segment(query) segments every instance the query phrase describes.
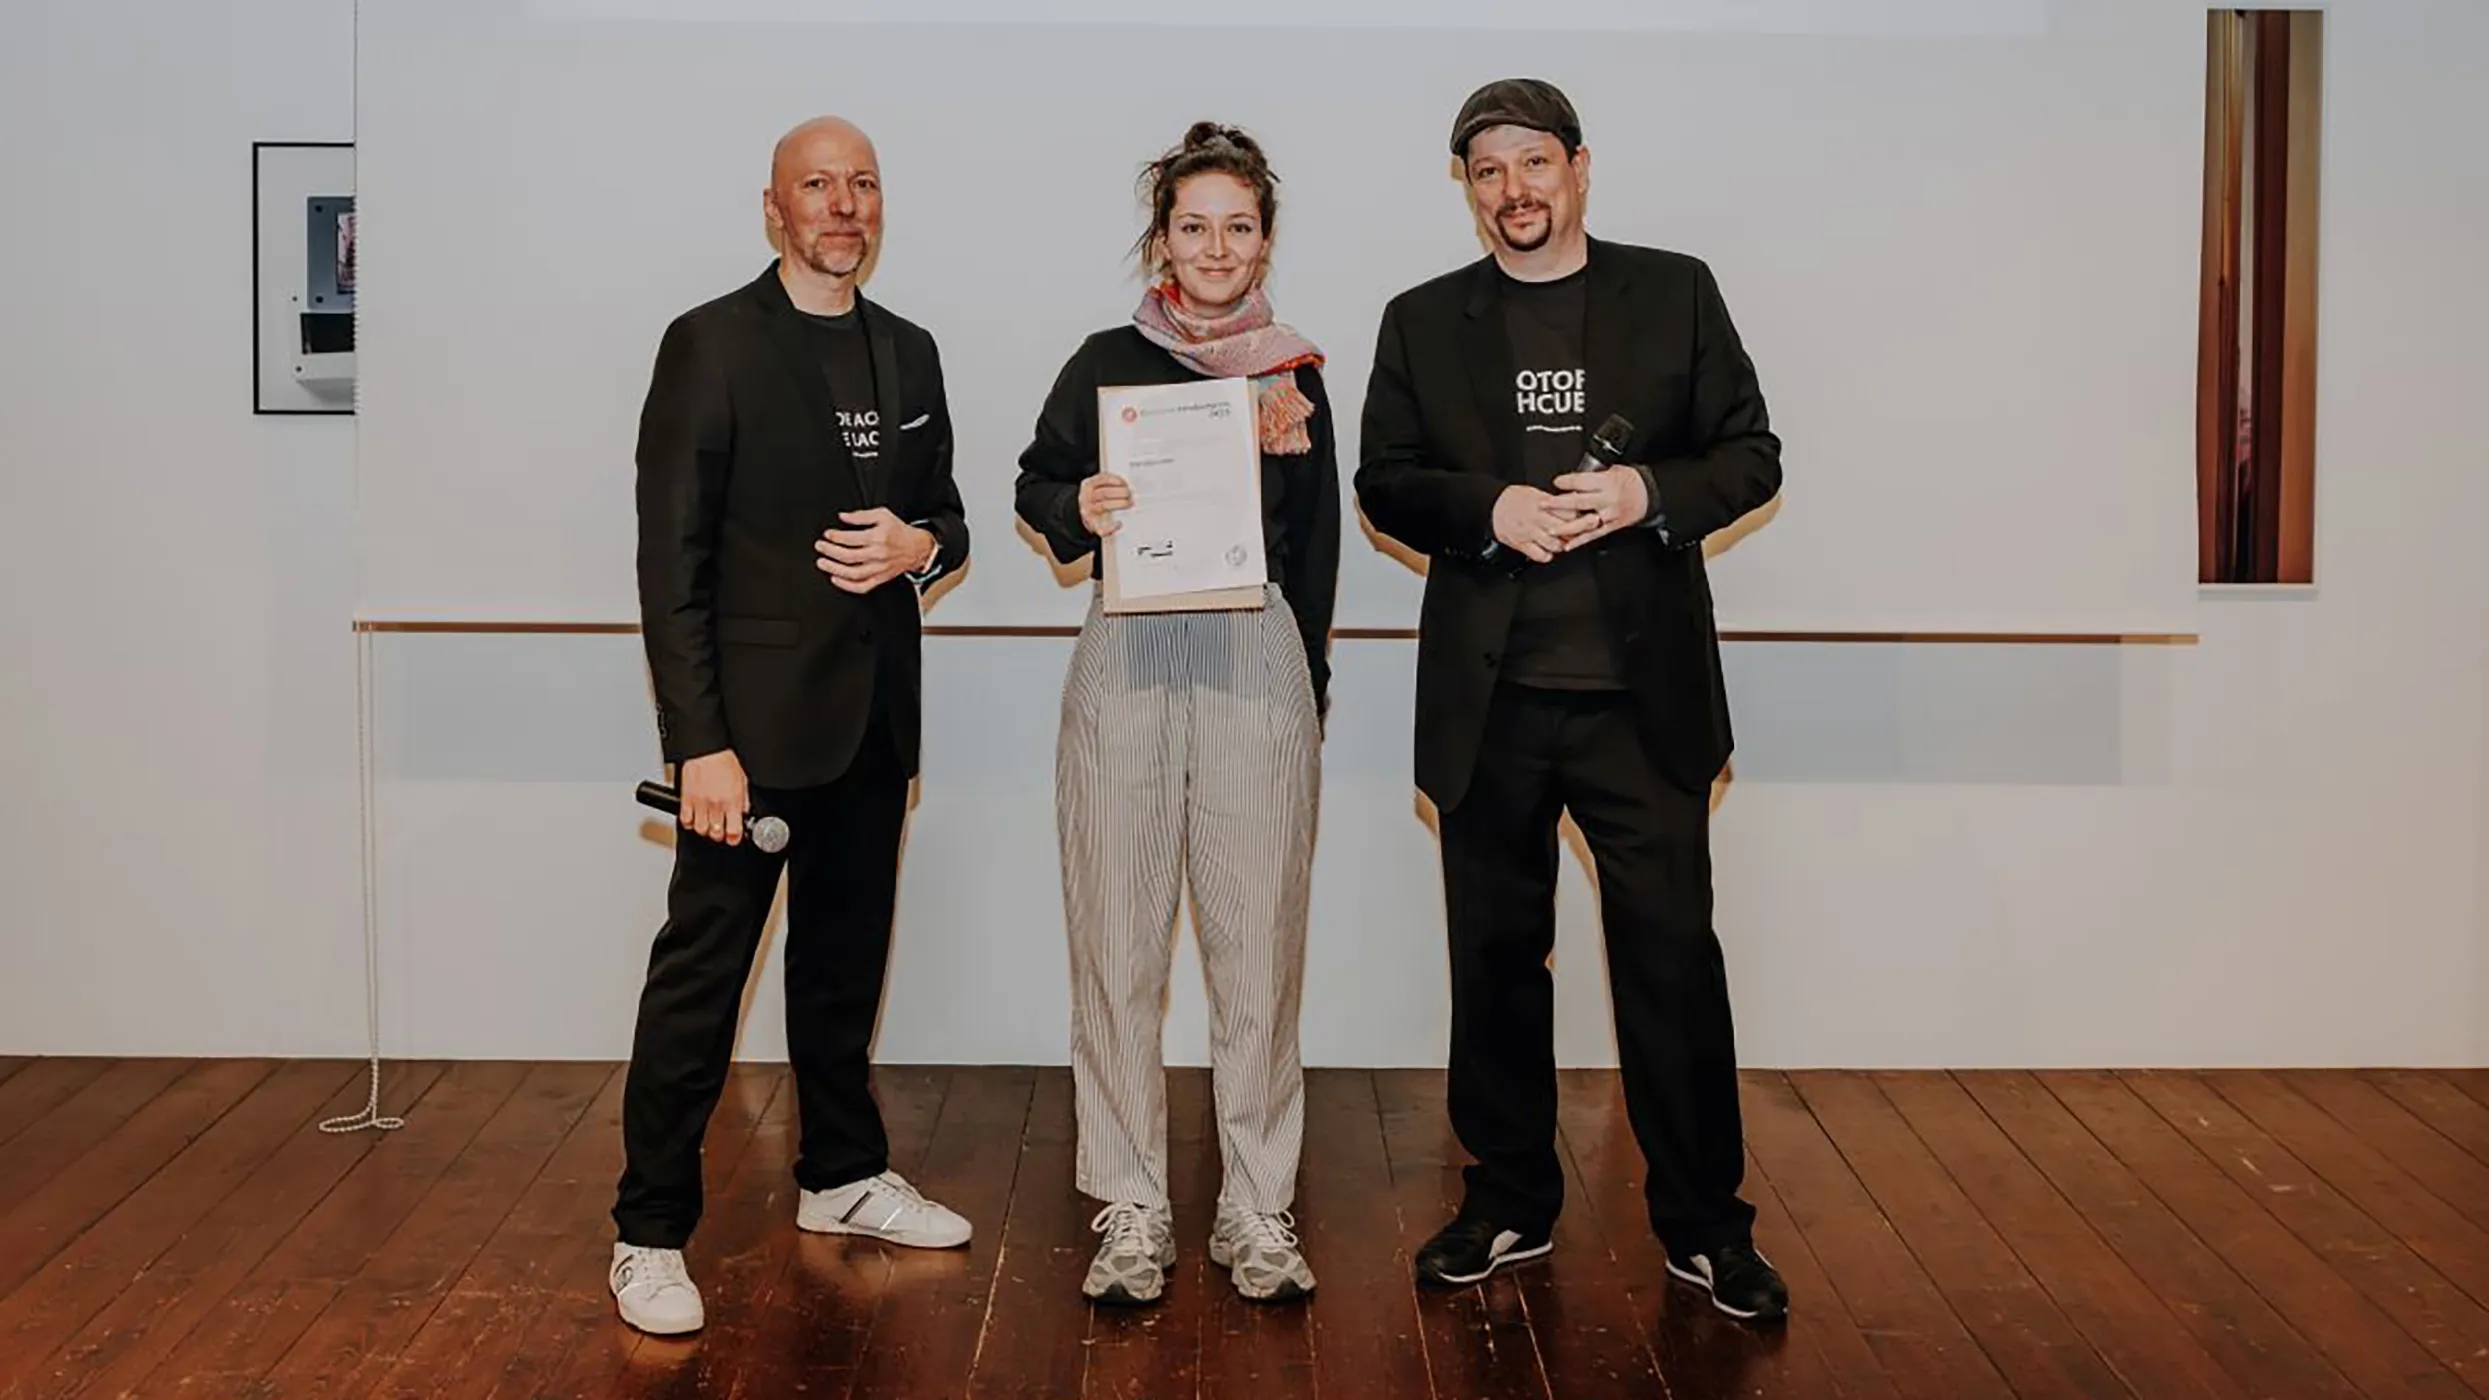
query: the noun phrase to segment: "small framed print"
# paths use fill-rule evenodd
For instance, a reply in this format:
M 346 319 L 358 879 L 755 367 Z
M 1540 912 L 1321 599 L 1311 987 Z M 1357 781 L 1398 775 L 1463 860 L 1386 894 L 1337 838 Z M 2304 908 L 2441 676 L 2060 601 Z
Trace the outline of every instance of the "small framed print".
M 356 400 L 355 356 L 356 230 L 354 146 L 350 143 L 253 143 L 253 315 L 254 412 L 261 414 L 352 415 Z

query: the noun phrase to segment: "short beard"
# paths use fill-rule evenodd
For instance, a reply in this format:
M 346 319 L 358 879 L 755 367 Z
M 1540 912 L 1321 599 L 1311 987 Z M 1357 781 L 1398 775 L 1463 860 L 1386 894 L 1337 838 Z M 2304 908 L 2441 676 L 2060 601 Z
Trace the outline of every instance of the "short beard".
M 822 240 L 818 237 L 799 249 L 799 257 L 810 270 L 823 276 L 837 278 L 851 277 L 858 272 L 869 258 L 871 250 L 869 242 L 860 245 L 850 266 L 842 267 L 832 265 L 828 258 L 834 255 L 823 250 Z
M 1557 229 L 1551 213 L 1545 219 L 1540 233 L 1526 241 L 1513 238 L 1506 229 L 1501 218 L 1494 220 L 1495 233 L 1508 249 L 1515 252 L 1526 253 L 1535 251 L 1548 243 Z

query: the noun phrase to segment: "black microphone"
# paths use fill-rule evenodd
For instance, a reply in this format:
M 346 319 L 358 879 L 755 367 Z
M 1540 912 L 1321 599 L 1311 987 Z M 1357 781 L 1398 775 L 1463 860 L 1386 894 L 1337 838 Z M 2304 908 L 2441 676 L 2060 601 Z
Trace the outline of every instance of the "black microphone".
M 746 817 L 745 834 L 760 851 L 774 854 L 784 849 L 788 842 L 790 833 L 787 823 L 780 817 L 754 813 Z M 643 781 L 637 786 L 636 798 L 642 805 L 680 817 L 680 799 L 676 788 L 652 781 Z
M 1620 414 L 1611 413 L 1588 436 L 1584 451 L 1576 470 L 1587 473 L 1607 470 L 1623 459 L 1628 441 L 1633 431 L 1630 421 Z M 1517 576 L 1530 568 L 1529 558 L 1513 549 L 1503 561 L 1506 574 Z
M 1633 427 L 1623 415 L 1611 413 L 1589 437 L 1578 470 L 1585 472 L 1594 472 L 1607 469 L 1623 459 Z

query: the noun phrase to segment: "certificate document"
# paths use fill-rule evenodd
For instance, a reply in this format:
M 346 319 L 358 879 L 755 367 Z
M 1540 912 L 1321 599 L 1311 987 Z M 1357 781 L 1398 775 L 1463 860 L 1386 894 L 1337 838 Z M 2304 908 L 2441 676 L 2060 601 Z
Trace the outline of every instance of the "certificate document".
M 1105 606 L 1109 613 L 1262 607 L 1266 572 L 1259 449 L 1249 383 L 1242 377 L 1162 385 L 1100 388 L 1100 469 L 1128 481 L 1133 500 L 1103 544 Z

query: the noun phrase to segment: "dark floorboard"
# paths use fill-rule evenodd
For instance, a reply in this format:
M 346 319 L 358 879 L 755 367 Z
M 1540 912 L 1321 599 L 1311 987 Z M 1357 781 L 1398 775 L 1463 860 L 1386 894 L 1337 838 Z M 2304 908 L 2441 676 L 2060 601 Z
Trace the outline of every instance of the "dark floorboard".
M 1216 1118 L 1205 1071 L 1171 1071 L 1169 1125 L 1180 1264 L 1168 1299 L 1154 1310 L 1094 1312 L 1078 1295 L 1095 1204 L 1076 1195 L 1071 1085 L 1064 1069 L 884 1067 L 877 1079 L 899 1168 L 978 1225 L 965 1250 L 917 1253 L 794 1230 L 795 1099 L 782 1066 L 738 1065 L 706 1142 L 710 1208 L 689 1253 L 711 1322 L 697 1339 L 643 1339 L 615 1320 L 605 1286 L 622 1077 L 610 1063 L 389 1065 L 383 1106 L 407 1119 L 397 1133 L 321 1134 L 318 1123 L 362 1104 L 363 1067 L 344 1062 L 0 1059 L 0 1400 L 138 1396 L 426 1400 L 638 1396 L 1001 1397 L 1499 1397 L 1754 1396 L 2040 1400 L 2289 1397 L 2489 1399 L 2489 1072 L 1748 1073 L 1748 1198 L 1796 1301 L 1785 1329 L 1740 1328 L 1670 1281 L 1642 1215 L 1639 1157 L 1613 1073 L 1566 1071 L 1560 1124 L 1568 1197 L 1552 1258 L 1461 1294 L 1418 1293 L 1409 1256 L 1459 1201 L 1461 1154 L 1444 1121 L 1439 1073 L 1315 1070 L 1296 1216 L 1323 1288 L 1303 1307 L 1246 1304 L 1203 1257 L 1218 1186 Z

